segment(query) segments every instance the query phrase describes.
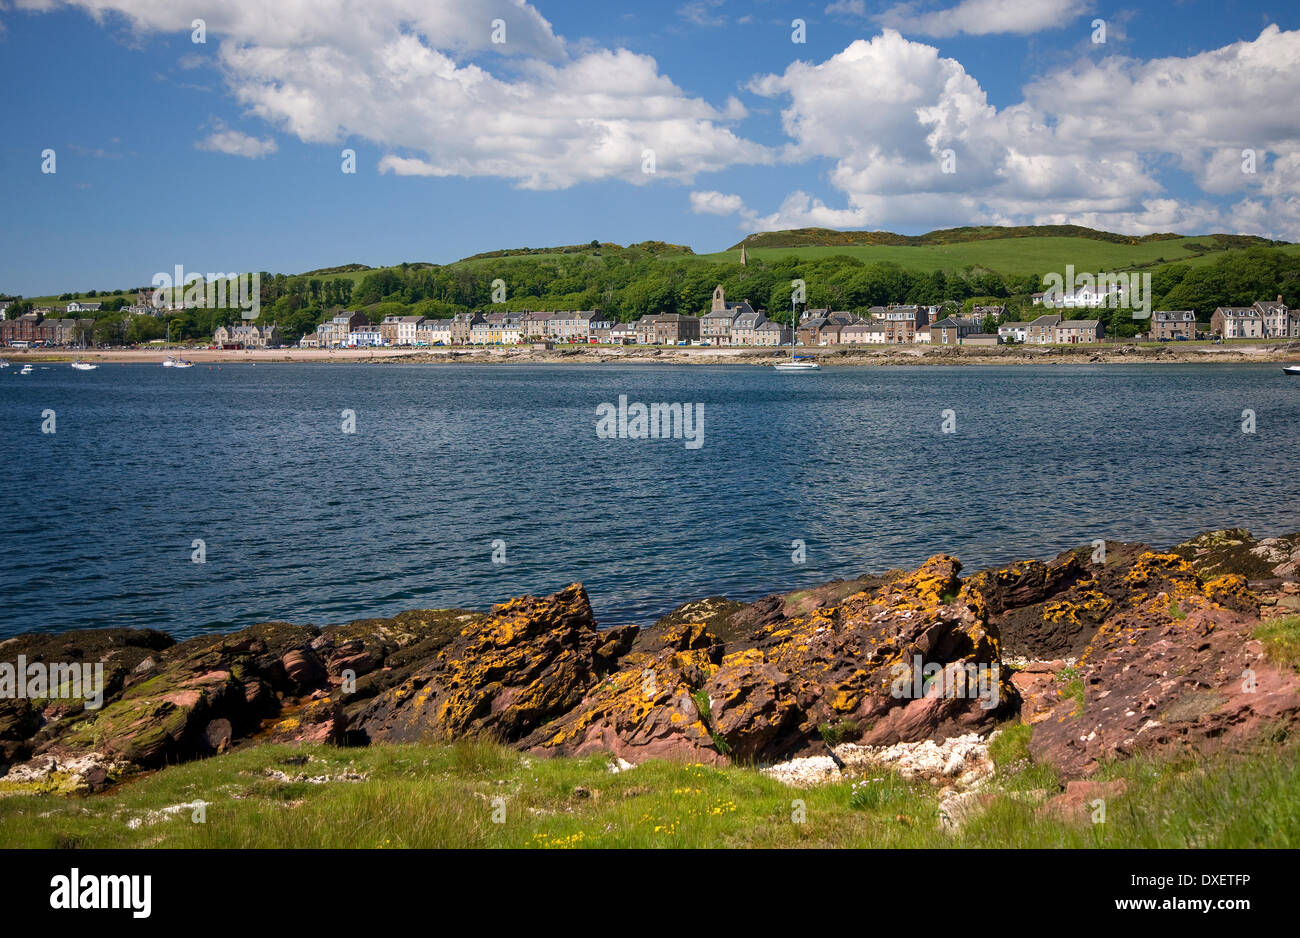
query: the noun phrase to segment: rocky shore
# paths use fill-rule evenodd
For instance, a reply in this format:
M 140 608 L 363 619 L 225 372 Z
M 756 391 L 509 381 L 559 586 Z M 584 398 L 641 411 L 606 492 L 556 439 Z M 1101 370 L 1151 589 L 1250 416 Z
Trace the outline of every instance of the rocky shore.
M 1300 611 L 1300 535 L 1262 539 L 1238 530 L 1207 533 L 1167 550 L 1109 542 L 1102 564 L 1092 546 L 962 577 L 958 559 L 938 554 L 913 571 L 893 571 L 744 603 L 716 597 L 689 602 L 652 626 L 601 629 L 580 583 L 547 596 L 514 598 L 489 610 L 425 610 L 325 627 L 274 622 L 177 643 L 159 631 L 110 629 L 25 634 L 0 643 L 0 662 L 104 664 L 103 707 L 88 710 L 80 699 L 7 698 L 0 705 L 0 790 L 97 791 L 142 771 L 265 741 L 367 746 L 389 742 L 493 739 L 535 756 L 607 754 L 615 767 L 656 759 L 765 766 L 798 785 L 866 758 L 939 759 L 950 775 L 979 777 L 988 735 L 1022 723 L 1033 728 L 1028 751 L 1067 780 L 1084 781 L 1109 761 L 1133 756 L 1243 748 L 1289 732 L 1300 719 L 1300 674 L 1270 653 L 1257 634 L 1261 624 Z M 962 675 L 989 675 L 980 696 L 960 692 Z M 919 693 L 912 693 L 912 662 L 934 665 Z

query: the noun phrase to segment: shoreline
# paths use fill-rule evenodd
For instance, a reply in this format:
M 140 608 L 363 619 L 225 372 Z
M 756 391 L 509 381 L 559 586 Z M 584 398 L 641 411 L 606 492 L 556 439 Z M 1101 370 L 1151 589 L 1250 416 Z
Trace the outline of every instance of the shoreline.
M 158 364 L 178 354 L 197 364 L 322 362 L 384 364 L 662 364 L 770 366 L 789 359 L 789 349 L 617 346 L 574 346 L 540 350 L 523 347 L 461 347 L 441 349 L 259 349 L 255 350 L 181 349 L 115 349 L 95 350 L 3 349 L 0 355 L 16 365 L 27 362 L 68 362 L 79 359 L 101 363 Z M 1197 364 L 1283 363 L 1300 361 L 1300 349 L 1289 353 L 1283 343 L 1245 343 L 1237 345 L 1199 345 L 1184 349 L 1169 345 L 1130 344 L 1074 346 L 954 347 L 937 348 L 924 346 L 799 348 L 796 353 L 828 367 L 855 366 L 1162 363 Z
M 1030 756 L 1066 779 L 1082 779 L 1118 756 L 1177 754 L 1188 744 L 1207 754 L 1225 745 L 1244 752 L 1280 726 L 1300 725 L 1300 677 L 1292 663 L 1300 644 L 1300 533 L 1258 539 L 1243 529 L 1209 530 L 1166 550 L 1135 542 L 1105 541 L 1102 560 L 1091 545 L 967 573 L 956 556 L 936 553 L 917 566 L 741 601 L 718 596 L 687 600 L 651 625 L 602 628 L 580 581 L 546 595 L 511 595 L 484 611 L 460 608 L 412 609 L 395 616 L 320 626 L 275 620 L 183 641 L 149 628 L 77 629 L 75 644 L 64 633 L 26 632 L 4 642 L 11 671 L 38 681 L 51 666 L 100 669 L 94 697 L 80 691 L 38 700 L 42 717 L 0 740 L 0 772 L 10 791 L 91 793 L 151 770 L 268 742 L 365 748 L 385 744 L 490 738 L 529 757 L 581 757 L 601 752 L 629 767 L 663 758 L 713 766 L 789 764 L 793 772 L 819 758 L 817 777 L 835 776 L 827 746 L 847 764 L 851 756 L 972 733 L 973 752 L 1011 723 L 1023 724 Z M 921 675 L 981 672 L 980 684 L 925 690 Z M 1257 670 L 1262 694 L 1238 685 L 1242 666 Z M 1130 744 L 1148 728 L 1153 709 L 1171 729 Z M 1183 679 L 1152 683 L 1149 674 L 1175 669 Z M 938 781 L 960 783 L 961 765 Z

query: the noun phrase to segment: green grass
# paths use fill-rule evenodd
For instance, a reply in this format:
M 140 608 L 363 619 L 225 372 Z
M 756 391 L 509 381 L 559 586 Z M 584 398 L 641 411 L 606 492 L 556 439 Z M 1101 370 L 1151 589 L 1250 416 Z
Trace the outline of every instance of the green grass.
M 825 743 L 833 747 L 844 742 L 856 740 L 860 737 L 861 731 L 855 720 L 842 720 L 834 723 L 824 722 L 818 725 L 819 734 Z
M 1186 247 L 1191 244 L 1212 245 L 1212 238 L 1192 237 L 1133 244 L 1123 244 L 1076 237 L 1034 237 L 995 239 L 950 244 L 909 246 L 895 245 L 807 246 L 795 248 L 747 248 L 749 257 L 769 260 L 791 255 L 812 258 L 846 255 L 868 263 L 893 262 L 910 271 L 961 270 L 968 266 L 984 267 L 1005 274 L 1040 274 L 1052 271 L 1063 272 L 1065 263 L 1073 264 L 1077 273 L 1127 270 L 1171 263 L 1204 264 L 1225 257 L 1226 251 L 1193 252 Z M 739 263 L 739 250 L 697 255 L 700 260 Z M 1292 253 L 1300 253 L 1300 243 L 1277 248 Z
M 1005 725 L 999 734 L 990 742 L 989 749 L 990 757 L 998 769 L 1009 768 L 1021 763 L 1026 763 L 1030 760 L 1029 741 L 1032 735 L 1032 727 L 1022 723 Z
M 1085 690 L 1083 682 L 1076 667 L 1070 666 L 1059 671 L 1057 679 L 1061 686 L 1058 692 L 1061 697 L 1073 699 L 1076 706 L 1071 716 L 1078 716 L 1083 712 L 1085 704 Z
M 1291 615 L 1266 622 L 1258 627 L 1253 635 L 1263 643 L 1266 656 L 1279 664 L 1300 670 L 1300 615 Z
M 168 768 L 99 795 L 72 797 L 15 793 L 0 798 L 0 847 L 179 848 L 286 847 L 394 848 L 399 847 L 1092 847 L 1300 847 L 1300 750 L 1294 745 L 1231 760 L 1177 763 L 1134 760 L 1102 769 L 1102 778 L 1128 778 L 1128 793 L 1108 799 L 1106 824 L 1061 821 L 1039 815 L 1035 802 L 1059 787 L 1050 768 L 1029 764 L 998 776 L 988 810 L 951 836 L 938 827 L 938 794 L 926 784 L 909 784 L 881 771 L 814 789 L 791 789 L 748 768 L 650 762 L 614 775 L 608 771 L 609 757 L 538 759 L 490 744 L 386 745 L 362 749 L 265 745 Z M 364 774 L 365 781 L 287 782 L 268 777 L 266 770 L 312 775 Z M 203 824 L 194 822 L 189 808 L 168 814 L 149 814 L 198 800 L 207 802 Z M 1025 730 L 1013 729 L 1009 752 L 1025 741 Z

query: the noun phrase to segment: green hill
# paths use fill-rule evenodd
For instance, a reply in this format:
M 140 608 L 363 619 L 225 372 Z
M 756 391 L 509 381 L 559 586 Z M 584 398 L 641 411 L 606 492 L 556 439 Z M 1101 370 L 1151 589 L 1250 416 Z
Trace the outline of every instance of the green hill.
M 476 254 L 445 265 L 421 261 L 382 267 L 348 263 L 299 274 L 263 274 L 262 320 L 277 322 L 286 335 L 302 335 L 339 309 L 360 309 L 375 323 L 392 314 L 440 318 L 480 309 L 598 309 L 624 323 L 648 313 L 675 312 L 696 315 L 709 309 L 715 286 L 722 283 L 728 297 L 748 299 L 758 308 L 789 311 L 794 280 L 806 282 L 805 306 L 863 312 L 873 305 L 903 302 L 957 307 L 1002 301 L 1016 315 L 1031 313 L 1030 294 L 1042 289 L 1044 275 L 1073 265 L 1077 273 L 1150 271 L 1154 308 L 1194 309 L 1203 323 L 1219 305 L 1245 305 L 1281 294 L 1289 305 L 1300 305 L 1300 244 L 1223 234 L 1130 237 L 1070 225 L 1033 228 L 961 228 L 910 236 L 881 232 L 837 232 L 819 228 L 751 235 L 742 242 L 749 263 L 740 265 L 740 248 L 698 255 L 689 247 L 656 240 L 624 245 L 597 241 L 568 246 L 511 248 Z M 110 291 L 95 298 L 107 301 L 103 313 L 95 316 L 97 341 L 146 341 L 161 337 L 162 323 L 149 317 L 121 317 L 116 311 L 122 300 L 133 301 L 134 291 L 119 298 Z M 200 339 L 231 318 L 231 311 L 198 308 L 169 316 L 172 337 Z M 1139 325 L 1129 317 L 1104 315 L 1110 334 L 1132 334 Z M 58 305 L 74 296 L 33 298 L 37 305 Z
M 947 229 L 909 237 L 888 232 L 837 231 L 814 228 L 754 234 L 723 252 L 699 256 L 708 261 L 738 262 L 742 244 L 750 258 L 768 260 L 791 255 L 805 260 L 844 255 L 866 263 L 891 262 L 913 272 L 956 271 L 977 267 L 1013 275 L 1037 274 L 1073 264 L 1077 271 L 1148 270 L 1171 264 L 1201 264 L 1252 246 L 1275 247 L 1300 254 L 1300 245 L 1250 236 L 1219 234 L 1190 237 L 1171 233 L 1133 237 L 1075 226 L 1042 226 L 1015 228 L 992 227 Z
M 1156 233 L 1140 236 L 1127 235 L 1074 225 L 1051 225 L 1047 226 L 983 226 L 940 229 L 916 236 L 902 235 L 886 231 L 867 231 L 809 228 L 762 232 L 749 235 L 729 250 L 739 250 L 742 243 L 749 248 L 872 245 L 916 246 L 964 243 L 1011 238 L 1038 238 L 1053 237 L 1076 238 L 1122 244 L 1137 244 L 1146 242 L 1180 240 L 1186 237 L 1175 233 Z M 1215 234 L 1206 236 L 1225 247 L 1276 246 L 1285 243 L 1248 235 Z

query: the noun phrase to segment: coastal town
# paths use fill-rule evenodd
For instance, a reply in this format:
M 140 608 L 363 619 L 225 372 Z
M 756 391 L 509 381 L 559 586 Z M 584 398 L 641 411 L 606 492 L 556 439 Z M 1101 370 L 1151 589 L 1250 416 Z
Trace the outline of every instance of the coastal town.
M 1067 310 L 1114 306 L 1114 297 L 1099 293 L 1070 295 L 1063 299 L 1034 293 L 1032 305 L 1058 311 L 1014 320 L 1007 305 L 973 306 L 965 315 L 945 306 L 909 305 L 872 306 L 864 314 L 813 307 L 775 318 L 746 300 L 731 301 L 720 284 L 714 290 L 710 310 L 699 315 L 672 313 L 646 314 L 631 322 L 618 322 L 596 310 L 476 311 L 440 318 L 391 314 L 374 323 L 363 311 L 344 309 L 297 339 L 284 336 L 276 324 L 241 323 L 217 326 L 210 345 L 216 349 L 243 350 L 285 348 L 332 349 L 579 344 L 753 348 L 916 345 L 921 346 L 1084 345 L 1101 343 L 1106 335 L 1104 323 L 1098 318 L 1066 318 Z M 1247 307 L 1217 307 L 1208 323 L 1198 321 L 1193 310 L 1152 310 L 1148 329 L 1140 338 L 1155 342 L 1187 341 L 1201 338 L 1274 340 L 1300 337 L 1300 308 L 1288 308 L 1280 295 L 1274 300 L 1260 300 Z M 12 348 L 65 348 L 89 346 L 94 320 L 77 315 L 99 311 L 99 303 L 75 300 L 62 309 L 41 307 L 12 318 L 6 316 L 10 303 L 0 303 L 0 344 Z M 143 290 L 136 304 L 123 308 L 128 314 L 161 316 Z
M 909 305 L 872 306 L 865 315 L 827 309 L 802 309 L 793 328 L 790 316 L 775 318 L 745 300 L 729 301 L 721 284 L 715 288 L 710 310 L 697 316 L 672 313 L 645 315 L 627 324 L 613 321 L 596 310 L 459 313 L 447 319 L 389 315 L 376 324 L 360 311 L 339 312 L 296 343 L 302 348 L 360 348 L 467 346 L 511 346 L 546 343 L 763 348 L 784 346 L 815 347 L 891 345 L 978 346 L 1097 344 L 1106 336 L 1100 319 L 1069 319 L 1060 312 L 1045 313 L 1026 321 L 1012 321 L 1006 305 L 974 306 L 966 316 L 948 312 L 941 306 Z M 1155 310 L 1147 337 L 1151 341 L 1184 341 L 1204 337 L 1231 339 L 1276 339 L 1300 337 L 1300 309 L 1289 309 L 1280 298 L 1248 306 L 1218 308 L 1209 324 L 1199 323 L 1193 310 Z M 212 343 L 220 348 L 270 348 L 282 341 L 275 325 L 218 327 Z M 1106 295 L 1069 302 L 1070 307 L 1106 305 Z M 1034 304 L 1051 308 L 1054 302 L 1037 293 Z

